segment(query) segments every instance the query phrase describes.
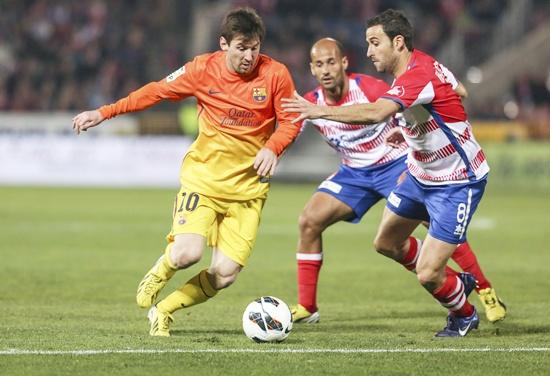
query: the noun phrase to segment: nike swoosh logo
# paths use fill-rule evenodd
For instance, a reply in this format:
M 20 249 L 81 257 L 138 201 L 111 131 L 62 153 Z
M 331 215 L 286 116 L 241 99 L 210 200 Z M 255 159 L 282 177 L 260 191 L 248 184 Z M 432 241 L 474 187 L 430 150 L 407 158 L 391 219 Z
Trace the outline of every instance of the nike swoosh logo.
M 473 321 L 473 320 L 469 322 L 465 329 L 463 329 L 459 328 L 458 331 L 460 335 L 461 336 L 465 336 L 467 334 L 470 327 Z
M 221 94 L 222 93 L 221 91 L 217 91 L 212 89 L 209 89 L 208 94 L 211 95 Z

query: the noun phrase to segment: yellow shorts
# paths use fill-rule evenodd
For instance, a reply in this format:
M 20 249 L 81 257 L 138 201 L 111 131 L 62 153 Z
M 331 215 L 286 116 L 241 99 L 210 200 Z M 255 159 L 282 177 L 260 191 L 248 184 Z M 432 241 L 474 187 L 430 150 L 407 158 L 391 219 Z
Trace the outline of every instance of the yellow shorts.
M 255 242 L 260 221 L 260 217 L 265 199 L 254 199 L 246 201 L 235 201 L 210 197 L 194 192 L 182 187 L 176 197 L 174 207 L 172 228 L 167 237 L 168 242 L 174 242 L 174 235 L 191 233 L 201 235 L 205 237 L 209 246 L 215 247 L 228 257 L 239 264 L 245 266 L 250 255 Z

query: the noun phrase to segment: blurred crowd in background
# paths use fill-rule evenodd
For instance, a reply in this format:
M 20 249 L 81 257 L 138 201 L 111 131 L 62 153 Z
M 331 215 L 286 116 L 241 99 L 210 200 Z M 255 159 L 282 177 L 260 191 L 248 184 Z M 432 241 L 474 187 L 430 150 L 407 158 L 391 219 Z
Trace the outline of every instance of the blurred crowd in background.
M 316 84 L 309 71 L 309 48 L 314 41 L 325 36 L 331 36 L 341 41 L 344 45 L 350 61 L 350 70 L 359 71 L 376 74 L 372 64 L 366 59 L 365 26 L 368 19 L 387 8 L 402 9 L 415 25 L 422 25 L 416 28 L 414 41 L 415 47 L 429 53 L 436 54 L 439 48 L 454 27 L 459 25 L 473 38 L 481 38 L 484 33 L 484 27 L 498 18 L 502 8 L 498 6 L 499 0 L 468 1 L 468 8 L 465 0 L 421 0 L 412 2 L 403 0 L 344 0 L 340 1 L 322 0 L 296 2 L 292 0 L 265 0 L 257 2 L 249 1 L 234 1 L 242 5 L 254 3 L 265 16 L 270 36 L 263 47 L 274 56 L 278 56 L 290 65 L 298 87 L 304 90 Z
M 159 79 L 184 62 L 188 27 L 189 23 L 185 2 L 173 1 L 140 1 L 124 0 L 102 1 L 93 0 L 67 1 L 38 0 L 34 1 L 9 1 L 0 1 L 0 110 L 78 110 L 95 107 L 123 96 L 147 82 Z
M 189 0 L 113 0 L 109 1 L 89 0 L 2 0 L 0 4 L 0 111 L 77 111 L 112 102 L 149 81 L 159 80 L 193 57 L 188 47 L 193 36 L 192 8 L 221 2 Z M 475 55 L 472 61 L 481 60 L 484 40 L 510 0 L 418 0 L 413 2 L 402 0 L 302 0 L 260 0 L 254 1 L 234 0 L 224 2 L 231 6 L 250 5 L 257 9 L 267 25 L 267 36 L 261 50 L 288 65 L 300 93 L 312 89 L 316 84 L 309 71 L 309 47 L 318 37 L 331 36 L 343 42 L 350 60 L 350 70 L 374 74 L 372 66 L 365 58 L 366 46 L 364 41 L 365 21 L 388 6 L 405 11 L 415 26 L 415 46 L 436 56 L 453 31 L 460 31 Z M 522 75 L 510 88 L 509 93 L 520 107 L 543 107 L 548 111 L 550 100 L 550 70 Z M 528 28 L 535 28 L 550 20 L 548 1 L 533 0 L 531 5 L 536 8 Z M 219 21 L 211 26 L 215 29 L 209 49 L 216 50 Z M 494 115 L 478 110 L 477 116 Z M 456 72 L 462 81 L 464 72 Z M 452 63 L 442 62 L 452 68 Z

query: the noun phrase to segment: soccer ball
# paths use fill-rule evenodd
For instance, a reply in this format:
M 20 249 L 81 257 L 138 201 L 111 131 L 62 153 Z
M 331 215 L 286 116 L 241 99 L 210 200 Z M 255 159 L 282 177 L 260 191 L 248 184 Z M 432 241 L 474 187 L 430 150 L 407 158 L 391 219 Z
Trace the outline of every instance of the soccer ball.
M 292 316 L 288 305 L 280 299 L 272 296 L 262 296 L 249 304 L 246 308 L 243 315 L 243 328 L 247 337 L 254 341 L 259 343 L 264 342 L 280 342 L 286 339 L 292 329 Z

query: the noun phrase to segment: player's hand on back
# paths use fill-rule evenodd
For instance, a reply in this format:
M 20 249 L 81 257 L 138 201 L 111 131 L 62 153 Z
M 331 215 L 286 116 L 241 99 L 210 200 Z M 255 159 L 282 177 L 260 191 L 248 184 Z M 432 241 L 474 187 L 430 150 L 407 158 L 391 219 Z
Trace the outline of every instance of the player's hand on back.
M 392 147 L 397 148 L 401 144 L 405 142 L 405 140 L 402 133 L 400 128 L 392 128 L 385 136 L 385 143 Z
M 93 110 L 91 111 L 86 111 L 81 113 L 77 115 L 73 118 L 73 130 L 78 134 L 85 131 L 89 128 L 99 125 L 104 119 L 100 112 L 97 110 Z
M 258 175 L 264 177 L 268 177 L 274 174 L 278 159 L 276 155 L 273 151 L 269 149 L 264 147 L 257 153 L 253 166 L 256 170 Z

